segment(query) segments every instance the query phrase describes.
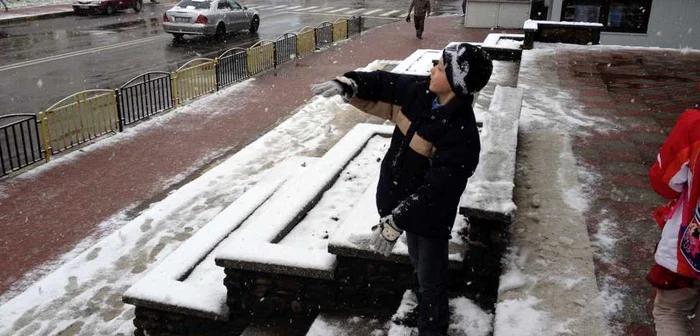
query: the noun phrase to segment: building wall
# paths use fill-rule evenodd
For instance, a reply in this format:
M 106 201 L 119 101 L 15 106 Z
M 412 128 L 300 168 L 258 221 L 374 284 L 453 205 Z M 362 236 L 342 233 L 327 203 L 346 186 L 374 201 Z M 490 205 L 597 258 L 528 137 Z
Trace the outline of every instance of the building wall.
M 601 44 L 609 45 L 647 46 L 669 48 L 687 48 L 700 49 L 700 0 L 653 0 L 647 34 L 641 34 L 605 32 L 601 34 Z M 552 8 L 549 19 L 553 21 L 560 21 L 563 0 L 553 0 Z

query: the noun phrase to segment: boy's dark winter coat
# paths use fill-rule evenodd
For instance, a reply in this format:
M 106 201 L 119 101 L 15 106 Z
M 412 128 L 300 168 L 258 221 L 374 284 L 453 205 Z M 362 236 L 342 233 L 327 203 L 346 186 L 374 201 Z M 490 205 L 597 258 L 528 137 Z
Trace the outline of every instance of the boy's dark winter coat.
M 446 105 L 433 110 L 432 105 L 437 96 L 428 90 L 430 81 L 429 77 L 397 74 L 381 71 L 368 72 L 350 72 L 344 75 L 354 80 L 358 87 L 357 96 L 350 101 L 353 105 L 369 113 L 394 121 L 397 125 L 393 134 L 390 147 L 382 163 L 376 201 L 380 216 L 393 215 L 395 223 L 402 229 L 426 237 L 448 237 L 455 218 L 460 197 L 466 186 L 467 180 L 473 173 L 478 163 L 480 147 L 479 136 L 470 99 L 454 98 Z

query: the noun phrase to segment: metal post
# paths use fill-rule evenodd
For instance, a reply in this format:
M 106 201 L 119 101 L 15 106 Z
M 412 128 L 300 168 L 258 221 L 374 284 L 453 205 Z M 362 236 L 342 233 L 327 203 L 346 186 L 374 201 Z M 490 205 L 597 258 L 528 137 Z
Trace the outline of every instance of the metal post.
M 115 89 L 117 116 L 118 126 L 119 132 L 123 132 L 124 121 L 123 116 L 121 100 L 122 95 L 119 89 Z

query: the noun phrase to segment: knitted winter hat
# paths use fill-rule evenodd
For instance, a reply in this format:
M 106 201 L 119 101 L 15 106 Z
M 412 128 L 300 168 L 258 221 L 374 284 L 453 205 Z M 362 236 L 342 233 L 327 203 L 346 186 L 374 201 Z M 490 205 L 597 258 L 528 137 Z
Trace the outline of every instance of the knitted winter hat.
M 488 82 L 491 75 L 493 66 L 490 58 L 487 53 L 479 47 L 466 43 L 455 44 L 450 45 L 443 50 L 443 60 L 448 81 L 453 92 L 458 96 L 467 96 L 481 90 Z

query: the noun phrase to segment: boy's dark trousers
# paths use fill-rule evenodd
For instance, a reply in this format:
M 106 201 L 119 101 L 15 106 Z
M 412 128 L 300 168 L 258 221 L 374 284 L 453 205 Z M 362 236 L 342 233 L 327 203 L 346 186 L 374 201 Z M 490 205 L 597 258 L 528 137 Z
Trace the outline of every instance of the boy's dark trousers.
M 425 14 L 421 15 L 414 14 L 414 22 L 416 33 L 417 38 L 422 38 L 422 34 L 424 30 L 424 29 L 426 14 L 424 13 Z
M 447 291 L 448 265 L 448 238 L 427 238 L 407 232 L 407 242 L 410 260 L 414 268 L 414 279 L 417 283 L 415 291 L 418 299 L 419 309 L 418 327 L 420 336 L 447 335 L 449 323 L 449 309 Z

